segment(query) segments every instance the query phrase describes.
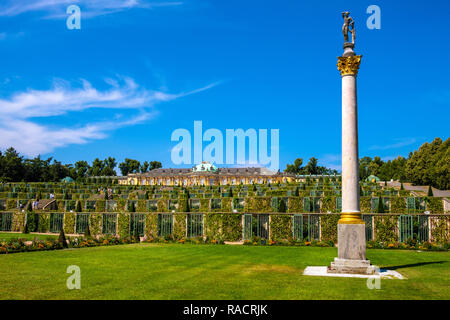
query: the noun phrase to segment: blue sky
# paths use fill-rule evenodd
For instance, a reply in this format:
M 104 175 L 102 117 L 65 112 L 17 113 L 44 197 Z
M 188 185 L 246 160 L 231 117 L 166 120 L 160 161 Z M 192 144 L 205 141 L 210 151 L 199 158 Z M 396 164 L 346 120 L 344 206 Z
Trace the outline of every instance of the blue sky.
M 141 160 L 160 160 L 165 167 L 174 167 L 169 152 L 176 143 L 169 140 L 176 128 L 185 128 L 193 132 L 193 121 L 201 119 L 204 128 L 231 129 L 280 129 L 280 169 L 300 156 L 306 162 L 312 156 L 319 158 L 319 163 L 334 168 L 340 168 L 341 82 L 336 66 L 337 56 L 342 55 L 341 12 L 348 9 L 356 22 L 357 36 L 356 52 L 363 55 L 358 81 L 360 156 L 380 156 L 387 160 L 408 153 L 436 137 L 448 138 L 450 109 L 450 18 L 450 4 L 446 1 L 275 1 L 231 0 L 223 1 L 191 0 L 172 1 L 118 0 L 79 1 L 57 0 L 3 0 L 0 5 L 0 150 L 12 146 L 27 156 L 52 156 L 65 163 L 113 156 L 120 162 L 126 157 Z M 82 13 L 81 30 L 67 30 L 65 9 L 71 4 L 79 5 Z M 381 7 L 381 30 L 368 30 L 366 8 L 373 3 Z

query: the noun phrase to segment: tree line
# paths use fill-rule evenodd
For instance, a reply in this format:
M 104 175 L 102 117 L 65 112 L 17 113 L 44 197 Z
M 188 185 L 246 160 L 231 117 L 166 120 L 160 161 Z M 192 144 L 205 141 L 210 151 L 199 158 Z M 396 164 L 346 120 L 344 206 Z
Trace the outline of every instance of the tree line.
M 450 190 L 450 137 L 445 141 L 439 138 L 435 138 L 432 143 L 424 143 L 418 150 L 411 152 L 407 158 L 400 156 L 392 160 L 384 161 L 378 156 L 360 158 L 359 163 L 359 171 L 360 179 L 364 180 L 371 175 L 377 176 L 384 181 L 397 180 L 401 182 L 410 182 L 416 185 L 429 185 L 442 190 Z M 284 172 L 299 174 L 330 174 L 334 174 L 333 170 L 318 166 L 316 158 L 311 158 L 306 166 L 302 167 L 303 160 L 299 158 L 292 164 L 288 164 Z
M 90 164 L 86 161 L 82 160 L 78 161 L 73 164 L 63 164 L 52 157 L 43 160 L 39 155 L 31 159 L 27 159 L 20 155 L 15 149 L 11 147 L 4 152 L 0 152 L 0 181 L 7 182 L 18 182 L 22 181 L 29 182 L 56 182 L 66 177 L 70 177 L 75 180 L 97 176 L 117 176 L 115 169 L 118 166 L 123 176 L 129 173 L 144 173 L 150 170 L 163 167 L 161 163 L 157 161 L 146 161 L 141 164 L 139 161 L 128 158 L 118 165 L 116 159 L 111 156 L 103 160 L 97 158 Z

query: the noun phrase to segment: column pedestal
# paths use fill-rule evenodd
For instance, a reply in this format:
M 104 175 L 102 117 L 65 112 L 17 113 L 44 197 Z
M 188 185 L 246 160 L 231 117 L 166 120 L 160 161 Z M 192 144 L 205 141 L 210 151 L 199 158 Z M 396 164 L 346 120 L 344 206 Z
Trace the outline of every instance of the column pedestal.
M 370 261 L 366 259 L 365 224 L 362 223 L 358 224 L 338 224 L 338 256 L 327 270 L 330 273 L 362 274 L 375 274 L 375 268 L 370 265 Z

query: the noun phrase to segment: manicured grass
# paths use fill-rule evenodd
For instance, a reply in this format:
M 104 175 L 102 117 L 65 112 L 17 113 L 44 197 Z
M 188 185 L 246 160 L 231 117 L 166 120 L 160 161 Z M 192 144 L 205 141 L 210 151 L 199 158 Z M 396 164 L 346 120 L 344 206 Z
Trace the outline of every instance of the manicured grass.
M 302 276 L 303 269 L 310 265 L 328 265 L 337 254 L 336 248 L 300 247 L 264 247 L 217 245 L 140 244 L 113 246 L 0 255 L 1 282 L 0 287 L 0 299 L 450 299 L 450 256 L 448 252 L 421 252 L 401 250 L 368 250 L 368 257 L 375 265 L 397 270 L 409 279 L 403 280 L 381 280 L 381 290 L 368 290 L 365 279 L 316 277 Z M 66 270 L 69 265 L 78 265 L 81 269 L 81 290 L 67 290 L 66 283 L 68 276 Z
M 0 233 L 0 242 L 5 241 L 7 241 L 11 239 L 16 239 L 18 238 L 26 240 L 34 240 L 32 239 L 47 240 L 45 239 L 50 238 L 54 239 L 58 237 L 58 235 L 48 235 L 36 233 L 30 233 L 26 234 L 20 233 L 9 233 L 4 232 L 6 233 Z

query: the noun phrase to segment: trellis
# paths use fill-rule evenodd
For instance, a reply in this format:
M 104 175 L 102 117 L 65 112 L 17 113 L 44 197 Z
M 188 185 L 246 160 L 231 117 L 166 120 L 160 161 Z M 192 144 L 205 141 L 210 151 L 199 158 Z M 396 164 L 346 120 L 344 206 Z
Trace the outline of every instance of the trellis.
M 319 215 L 303 215 L 303 238 L 308 240 L 309 241 L 316 240 L 320 240 L 320 219 Z
M 145 224 L 145 214 L 141 213 L 131 213 L 130 216 L 130 235 L 136 235 L 136 232 L 140 237 L 144 236 Z
M 252 225 L 252 232 L 254 236 L 259 237 L 263 239 L 269 239 L 269 215 L 267 214 L 255 214 L 254 216 L 253 214 Z
M 293 214 L 293 238 L 297 240 L 303 240 L 303 215 L 299 214 L 295 214 L 294 216 Z
M 366 241 L 372 241 L 373 239 L 373 215 L 364 215 L 362 216 L 364 223 L 365 221 L 365 233 Z
M 50 213 L 50 221 L 49 232 L 52 233 L 59 233 L 62 229 L 63 227 L 64 213 Z
M 202 237 L 203 235 L 203 214 L 198 213 L 198 214 L 195 213 L 191 213 L 187 215 L 187 236 L 188 238 L 197 237 Z
M 429 221 L 428 216 L 420 216 L 404 215 L 399 216 L 399 237 L 400 242 L 406 242 L 411 239 L 415 240 L 419 242 L 425 242 L 429 240 Z
M 243 240 L 251 240 L 252 238 L 252 214 L 244 214 L 243 231 Z
M 173 234 L 173 214 L 158 214 L 158 236 L 161 237 L 165 237 Z
M 84 234 L 89 226 L 89 213 L 77 213 L 76 216 L 76 233 L 78 234 Z
M 117 214 L 113 213 L 104 213 L 102 216 L 102 233 L 105 234 L 114 235 L 116 234 L 117 226 Z
M 304 197 L 303 200 L 303 211 L 306 213 L 320 213 L 320 198 L 318 197 Z
M 0 231 L 12 231 L 12 227 L 13 213 L 11 212 L 3 212 L 1 213 L 0 214 Z
M 336 213 L 340 213 L 342 210 L 342 197 L 336 197 Z

